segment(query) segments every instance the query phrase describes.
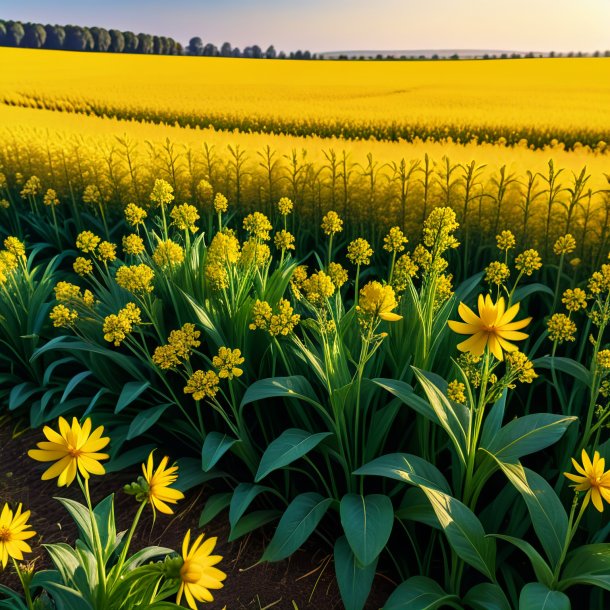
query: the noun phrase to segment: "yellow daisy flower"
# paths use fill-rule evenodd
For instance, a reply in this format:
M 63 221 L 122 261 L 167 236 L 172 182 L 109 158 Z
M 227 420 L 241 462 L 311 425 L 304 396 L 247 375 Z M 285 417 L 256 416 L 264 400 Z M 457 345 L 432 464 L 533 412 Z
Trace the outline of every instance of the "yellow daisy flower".
M 528 335 L 518 331 L 528 325 L 532 318 L 530 317 L 514 322 L 513 321 L 519 310 L 519 304 L 515 304 L 507 310 L 504 298 L 500 297 L 495 304 L 489 295 L 479 295 L 478 302 L 478 316 L 467 306 L 463 302 L 459 305 L 458 312 L 464 322 L 454 321 L 447 322 L 449 326 L 454 332 L 473 336 L 457 345 L 458 349 L 463 352 L 469 352 L 475 356 L 481 356 L 488 345 L 492 354 L 499 360 L 503 360 L 503 351 L 510 352 L 517 350 L 517 346 L 509 342 L 527 339 Z
M 587 491 L 583 504 L 583 509 L 591 499 L 594 506 L 599 512 L 603 512 L 604 506 L 602 499 L 610 504 L 610 471 L 604 471 L 605 465 L 605 459 L 600 457 L 599 451 L 595 451 L 592 462 L 584 448 L 581 455 L 582 461 L 582 466 L 572 457 L 573 466 L 579 474 L 574 474 L 565 472 L 564 476 L 577 484 L 572 486 L 577 491 Z
M 213 566 L 221 561 L 223 557 L 216 555 L 211 555 L 216 543 L 217 538 L 210 538 L 202 544 L 204 534 L 200 535 L 189 549 L 191 534 L 190 529 L 186 535 L 182 546 L 183 564 L 180 571 L 180 577 L 181 581 L 177 596 L 177 604 L 181 603 L 183 594 L 191 610 L 197 610 L 197 602 L 212 602 L 214 598 L 209 589 L 219 589 L 223 587 L 222 581 L 226 579 L 226 574 Z
M 30 546 L 24 541 L 36 535 L 35 531 L 26 531 L 32 526 L 27 523 L 30 515 L 30 511 L 22 512 L 22 506 L 20 503 L 14 514 L 9 505 L 5 503 L 0 514 L 0 562 L 3 569 L 6 568 L 9 558 L 11 558 L 19 561 L 23 560 L 23 553 L 32 553 Z
M 110 455 L 103 453 L 98 453 L 110 443 L 109 437 L 101 437 L 105 427 L 101 426 L 92 431 L 92 419 L 87 418 L 81 428 L 77 419 L 73 418 L 71 427 L 64 418 L 59 417 L 59 433 L 47 426 L 43 430 L 47 440 L 37 444 L 38 449 L 28 450 L 28 455 L 35 460 L 43 462 L 55 462 L 42 474 L 42 480 L 47 480 L 58 477 L 58 486 L 69 486 L 74 480 L 78 471 L 87 480 L 91 474 L 98 475 L 105 474 L 104 467 L 100 464 L 100 460 L 108 459 Z
M 147 463 L 142 465 L 144 477 L 149 486 L 148 497 L 154 512 L 156 510 L 165 514 L 173 514 L 173 510 L 167 504 L 173 504 L 184 498 L 184 494 L 178 490 L 169 487 L 178 479 L 178 466 L 176 465 L 167 468 L 169 459 L 166 455 L 162 460 L 155 471 L 153 467 L 153 450 L 149 455 Z

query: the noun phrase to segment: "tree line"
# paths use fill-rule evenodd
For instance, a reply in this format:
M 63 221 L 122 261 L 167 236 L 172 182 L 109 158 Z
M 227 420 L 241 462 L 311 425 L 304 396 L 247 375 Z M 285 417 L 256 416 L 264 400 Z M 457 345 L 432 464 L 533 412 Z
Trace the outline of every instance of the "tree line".
M 283 51 L 276 51 L 275 47 L 271 45 L 264 51 L 260 46 L 256 45 L 246 47 L 242 50 L 238 47 L 232 47 L 231 43 L 227 42 L 223 43 L 220 48 L 211 43 L 204 44 L 200 37 L 195 37 L 190 39 L 189 43 L 185 49 L 185 53 L 189 55 L 200 56 L 225 57 L 235 57 L 259 59 L 290 59 L 305 60 L 321 58 L 307 50 L 298 50 L 287 54 Z
M 70 25 L 65 26 L 14 21 L 0 20 L 0 46 L 79 51 L 178 55 L 183 53 L 183 48 L 181 44 L 170 37 L 160 36 L 113 29 L 108 30 L 100 27 L 86 27 Z

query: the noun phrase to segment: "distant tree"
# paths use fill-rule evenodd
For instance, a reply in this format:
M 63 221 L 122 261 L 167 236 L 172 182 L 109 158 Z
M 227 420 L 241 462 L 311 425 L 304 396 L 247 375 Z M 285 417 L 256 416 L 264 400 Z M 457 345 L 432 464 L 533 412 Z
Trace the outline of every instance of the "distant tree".
M 90 31 L 88 29 L 77 26 L 67 25 L 69 26 L 65 26 L 66 37 L 64 45 L 64 48 L 68 50 L 79 51 L 91 51 L 94 47 L 94 41 Z
M 46 25 L 45 28 L 46 35 L 45 48 L 58 50 L 59 49 L 63 49 L 66 36 L 64 28 L 60 26 L 56 25 Z
M 152 52 L 155 54 L 163 54 L 164 52 L 164 47 L 160 37 L 156 35 L 155 34 L 152 38 L 152 45 L 153 47 Z
M 512 53 L 510 56 L 511 59 L 520 59 L 521 57 L 521 55 L 517 53 Z
M 311 60 L 311 52 L 308 50 L 304 50 L 302 58 L 305 60 Z
M 569 52 L 567 55 L 568 58 L 572 58 L 574 55 L 574 53 L 573 52 Z
M 239 47 L 235 47 L 232 51 L 232 57 L 238 58 L 242 56 Z
M 111 39 L 111 43 L 109 49 L 111 52 L 120 53 L 124 51 L 125 43 L 124 35 L 121 31 L 114 29 L 110 29 L 109 34 Z
M 486 60 L 490 59 L 489 53 L 488 55 L 487 53 L 482 56 L 482 59 Z
M 20 46 L 30 48 L 42 48 L 46 40 L 46 31 L 41 24 L 27 23 L 24 26 L 24 35 Z
M 139 43 L 139 38 L 133 32 L 129 31 L 125 31 L 123 34 L 125 43 L 124 48 L 124 53 L 135 53 L 138 51 Z
M 151 54 L 153 51 L 153 38 L 150 34 L 139 33 L 137 37 L 139 42 L 138 43 L 138 52 L 144 54 Z
M 276 59 L 277 55 L 274 45 L 270 45 L 265 52 L 264 56 L 268 59 Z
M 278 58 L 281 59 L 286 59 L 286 53 L 284 51 L 280 51 L 279 55 L 278 53 Z
M 5 45 L 6 35 L 6 28 L 5 24 L 2 20 L 0 23 L 0 46 Z
M 112 41 L 110 33 L 104 28 L 93 27 L 90 30 L 94 40 L 94 50 L 100 52 L 105 52 L 109 51 Z
M 294 54 L 294 59 L 298 60 L 302 60 L 303 58 L 303 54 L 302 50 L 298 49 Z
M 437 54 L 433 54 L 431 57 L 432 60 L 439 60 L 439 55 Z
M 600 52 L 596 50 L 593 54 L 592 56 L 596 58 L 599 57 L 600 57 Z
M 175 44 L 175 50 L 174 54 L 176 55 L 180 55 L 184 54 L 184 49 L 181 43 L 176 41 Z
M 209 57 L 218 56 L 219 52 L 217 47 L 211 43 L 208 43 L 204 46 L 203 51 L 203 55 Z
M 263 53 L 261 47 L 257 45 L 253 45 L 255 46 L 252 46 L 252 57 L 256 59 L 260 59 L 263 57 Z
M 187 47 L 187 50 L 190 55 L 203 55 L 203 41 L 199 36 L 191 38 Z
M 242 55 L 242 57 L 247 58 L 252 58 L 253 56 L 252 46 L 248 46 L 244 48 Z
M 6 35 L 5 42 L 6 46 L 16 47 L 20 46 L 20 45 L 25 33 L 23 26 L 20 22 L 10 21 L 6 23 Z
M 549 53 L 549 57 L 552 58 L 556 57 L 555 56 L 555 52 L 553 51 L 552 51 Z
M 220 55 L 223 57 L 231 57 L 232 55 L 232 47 L 230 43 L 228 42 L 224 42 L 221 46 L 220 51 Z

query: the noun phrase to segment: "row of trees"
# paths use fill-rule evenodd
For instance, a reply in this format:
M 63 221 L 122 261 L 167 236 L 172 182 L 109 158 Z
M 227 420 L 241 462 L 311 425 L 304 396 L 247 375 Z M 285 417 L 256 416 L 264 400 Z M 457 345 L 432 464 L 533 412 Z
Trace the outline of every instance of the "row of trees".
M 200 56 L 223 57 L 238 57 L 258 59 L 295 59 L 302 60 L 316 59 L 319 57 L 307 50 L 304 51 L 300 50 L 288 54 L 283 51 L 277 52 L 274 46 L 270 45 L 264 52 L 259 45 L 247 46 L 242 50 L 238 47 L 232 47 L 231 43 L 227 42 L 223 43 L 220 48 L 211 43 L 204 44 L 200 37 L 195 37 L 190 39 L 185 51 L 188 55 Z
M 65 26 L 0 20 L 0 46 L 54 49 L 58 50 L 89 51 L 125 53 L 160 54 L 177 55 L 183 52 L 182 45 L 172 38 L 141 33 L 137 34 L 130 31 L 123 32 L 115 29 L 108 30 L 104 28 L 67 25 Z

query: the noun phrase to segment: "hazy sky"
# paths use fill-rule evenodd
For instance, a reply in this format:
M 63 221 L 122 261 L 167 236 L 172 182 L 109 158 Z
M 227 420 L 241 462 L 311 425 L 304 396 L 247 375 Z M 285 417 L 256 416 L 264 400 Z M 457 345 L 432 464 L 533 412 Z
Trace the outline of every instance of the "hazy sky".
M 185 44 L 193 35 L 218 45 L 226 40 L 239 47 L 255 44 L 265 47 L 272 43 L 279 49 L 290 50 L 305 48 L 315 51 L 372 49 L 387 50 L 410 49 L 490 49 L 530 51 L 610 50 L 610 0 L 263 0 L 0 0 L 0 18 L 49 23 L 88 25 L 170 36 Z

